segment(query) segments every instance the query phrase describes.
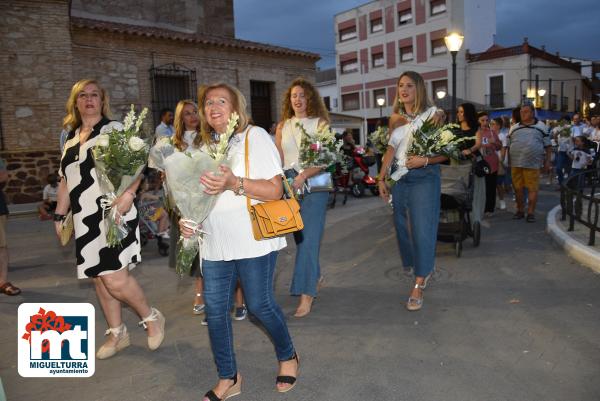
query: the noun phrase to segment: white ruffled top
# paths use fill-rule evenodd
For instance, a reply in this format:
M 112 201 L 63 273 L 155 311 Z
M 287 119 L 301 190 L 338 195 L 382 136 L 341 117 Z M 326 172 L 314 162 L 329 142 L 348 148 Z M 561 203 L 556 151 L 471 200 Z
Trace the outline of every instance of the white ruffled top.
M 394 181 L 398 181 L 402 177 L 408 172 L 408 168 L 406 166 L 407 153 L 412 142 L 412 136 L 423 124 L 427 120 L 433 116 L 438 109 L 435 107 L 431 107 L 417 116 L 406 124 L 396 128 L 392 133 L 388 145 L 395 148 L 395 157 L 396 169 L 391 177 Z

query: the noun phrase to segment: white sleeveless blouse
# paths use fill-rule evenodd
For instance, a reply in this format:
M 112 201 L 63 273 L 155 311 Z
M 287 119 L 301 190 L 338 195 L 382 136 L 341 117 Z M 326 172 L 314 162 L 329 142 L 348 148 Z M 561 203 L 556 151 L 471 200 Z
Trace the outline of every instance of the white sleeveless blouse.
M 308 133 L 316 132 L 318 127 L 319 118 L 300 118 L 292 117 L 284 122 L 282 133 L 282 140 L 281 144 L 284 158 L 283 165 L 284 171 L 295 166 L 299 169 L 299 147 L 300 149 L 302 131 L 296 126 L 296 122 L 300 122 Z

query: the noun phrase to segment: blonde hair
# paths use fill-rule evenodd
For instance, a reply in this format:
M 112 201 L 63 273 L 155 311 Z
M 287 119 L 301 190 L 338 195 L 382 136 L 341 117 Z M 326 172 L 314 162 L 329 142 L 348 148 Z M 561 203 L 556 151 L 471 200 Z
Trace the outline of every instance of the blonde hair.
M 204 109 L 204 106 L 208 92 L 214 89 L 224 89 L 228 91 L 231 98 L 233 109 L 239 116 L 239 119 L 237 124 L 236 133 L 242 132 L 250 122 L 250 118 L 246 110 L 247 104 L 246 100 L 242 93 L 234 86 L 221 82 L 199 87 L 198 92 L 198 100 L 200 120 L 200 132 L 203 138 L 212 138 L 212 132 L 215 130 L 208 123 Z
M 329 113 L 321 97 L 318 92 L 311 83 L 302 77 L 297 77 L 289 86 L 284 95 L 282 104 L 281 121 L 284 121 L 294 116 L 291 100 L 291 93 L 293 88 L 297 86 L 301 87 L 304 91 L 304 93 L 307 103 L 307 115 L 313 118 L 317 117 L 329 123 Z
M 198 107 L 194 101 L 190 99 L 186 99 L 178 102 L 175 110 L 173 143 L 181 152 L 187 144 L 184 141 L 184 133 L 186 129 L 183 117 L 183 110 L 186 105 L 191 105 L 195 111 L 198 111 Z M 210 143 L 210 135 L 204 137 L 200 132 L 200 123 L 195 129 L 197 134 L 193 141 L 194 146 L 199 148 L 203 142 Z
M 102 88 L 96 79 L 82 79 L 75 83 L 72 88 L 65 107 L 67 113 L 63 120 L 63 128 L 70 130 L 74 130 L 80 127 L 82 123 L 81 115 L 77 109 L 77 98 L 87 85 L 92 84 L 96 86 L 101 91 L 102 111 L 102 115 L 107 118 L 110 118 L 111 114 L 108 94 L 103 87 Z
M 414 82 L 416 87 L 416 90 L 414 106 L 412 112 L 415 114 L 420 114 L 433 105 L 432 101 L 428 97 L 425 83 L 423 77 L 419 73 L 412 71 L 406 71 L 399 76 L 396 86 L 396 93 L 393 110 L 394 113 L 406 112 L 403 104 L 400 100 L 400 92 L 398 88 L 401 80 L 405 75 Z

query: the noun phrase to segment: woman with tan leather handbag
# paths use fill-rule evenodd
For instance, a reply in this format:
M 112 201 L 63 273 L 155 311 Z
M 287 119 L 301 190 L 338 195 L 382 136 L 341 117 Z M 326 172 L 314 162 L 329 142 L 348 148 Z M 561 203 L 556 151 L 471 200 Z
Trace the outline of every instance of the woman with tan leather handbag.
M 293 233 L 297 248 L 294 272 L 290 290 L 291 295 L 300 297 L 299 303 L 294 316 L 300 318 L 310 313 L 314 299 L 317 295 L 319 285 L 322 281 L 321 267 L 319 260 L 320 246 L 325 224 L 326 212 L 329 193 L 325 191 L 313 191 L 305 190 L 307 181 L 323 173 L 321 168 L 313 167 L 298 171 L 299 161 L 299 151 L 302 138 L 302 131 L 297 124 L 301 124 L 307 132 L 316 132 L 319 126 L 328 124 L 329 120 L 328 112 L 319 94 L 311 83 L 302 78 L 297 78 L 289 86 L 284 96 L 281 119 L 276 132 L 276 144 L 281 156 L 286 176 L 295 176 L 292 186 L 294 190 L 303 192 L 301 199 L 301 214 L 304 225 L 303 231 Z
M 286 246 L 285 238 L 281 236 L 257 240 L 254 235 L 247 203 L 249 197 L 252 204 L 262 201 L 272 201 L 280 199 L 283 193 L 282 170 L 279 155 L 267 132 L 259 127 L 249 125 L 249 117 L 246 111 L 246 102 L 239 90 L 227 84 L 220 83 L 200 88 L 198 96 L 202 134 L 225 133 L 232 113 L 237 113 L 239 117 L 237 125 L 229 139 L 228 157 L 231 168 L 220 165 L 220 174 L 206 173 L 199 179 L 206 187 L 205 192 L 219 196 L 213 209 L 201 225 L 205 233 L 202 245 L 205 308 L 211 345 L 218 372 L 219 380 L 216 386 L 206 393 L 204 400 L 212 401 L 225 399 L 241 393 L 241 380 L 234 355 L 232 326 L 229 311 L 238 277 L 241 283 L 249 312 L 260 321 L 273 342 L 279 364 L 279 371 L 276 381 L 276 390 L 284 393 L 294 387 L 298 371 L 298 359 L 282 311 L 274 299 L 273 288 L 274 272 L 278 251 Z M 189 238 L 194 232 L 182 221 L 180 227 L 182 235 Z M 244 160 L 247 152 L 248 163 Z

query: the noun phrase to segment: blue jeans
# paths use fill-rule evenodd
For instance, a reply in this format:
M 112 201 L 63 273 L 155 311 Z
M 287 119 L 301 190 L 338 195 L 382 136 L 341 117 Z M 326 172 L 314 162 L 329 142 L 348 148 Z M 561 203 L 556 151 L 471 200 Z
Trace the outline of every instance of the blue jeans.
M 299 295 L 303 294 L 317 297 L 317 283 L 321 275 L 319 259 L 321 241 L 324 229 L 325 223 L 327 204 L 329 196 L 329 192 L 306 193 L 300 201 L 301 208 L 300 212 L 304 225 L 303 231 L 293 233 L 297 249 L 294 272 L 290 290 L 291 295 Z
M 225 379 L 233 377 L 237 371 L 233 342 L 232 325 L 230 311 L 238 278 L 241 283 L 247 308 L 250 313 L 257 318 L 266 330 L 274 344 L 277 358 L 279 361 L 290 359 L 294 354 L 294 347 L 282 311 L 275 301 L 273 294 L 273 283 L 274 273 L 278 252 L 274 251 L 266 255 L 258 257 L 228 261 L 215 261 L 203 260 L 204 288 L 204 296 L 210 341 L 219 377 Z
M 582 174 L 578 176 L 576 180 L 573 180 L 570 184 L 571 189 L 581 190 L 584 189 L 585 185 L 585 174 Z M 578 169 L 572 168 L 569 174 L 569 178 L 577 174 L 585 171 L 585 169 Z
M 556 157 L 556 173 L 558 177 L 558 182 L 561 186 L 565 176 L 565 172 L 569 174 L 570 167 L 571 161 L 566 151 L 558 151 Z
M 394 212 L 394 220 L 402 261 L 404 267 L 414 267 L 415 277 L 426 277 L 434 268 L 438 224 L 439 222 L 441 189 L 439 165 L 432 165 L 418 169 L 412 169 L 397 182 L 392 188 L 392 200 Z M 410 231 L 408 225 L 408 216 L 410 220 Z

